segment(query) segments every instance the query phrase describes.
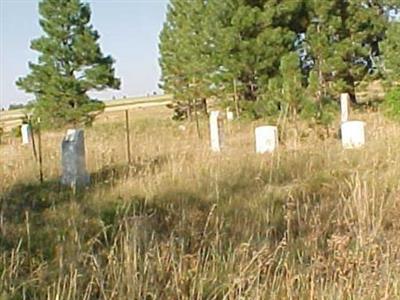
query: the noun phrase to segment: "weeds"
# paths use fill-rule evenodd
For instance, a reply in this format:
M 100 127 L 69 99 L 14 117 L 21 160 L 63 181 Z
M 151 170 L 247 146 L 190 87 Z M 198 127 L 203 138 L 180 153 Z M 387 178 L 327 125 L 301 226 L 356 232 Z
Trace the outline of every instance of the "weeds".
M 16 145 L 2 146 L 1 152 L 9 153 L 1 165 L 0 250 L 0 289 L 3 299 L 301 299 L 399 299 L 400 270 L 398 261 L 400 220 L 400 158 L 396 149 L 400 147 L 400 132 L 398 127 L 374 115 L 371 119 L 367 146 L 362 150 L 343 151 L 338 141 L 331 138 L 322 141 L 310 133 L 292 150 L 289 141 L 282 140 L 283 146 L 272 156 L 253 155 L 253 142 L 248 133 L 252 131 L 251 124 L 233 124 L 225 152 L 221 156 L 209 152 L 207 142 L 198 140 L 193 125 L 183 132 L 171 125 L 156 128 L 141 121 L 140 129 L 134 131 L 134 161 L 130 167 L 124 163 L 123 129 L 117 124 L 111 136 L 95 126 L 86 132 L 88 168 L 92 175 L 92 186 L 76 195 L 58 185 L 60 132 L 44 135 L 45 172 L 47 180 L 42 184 L 37 183 L 35 164 L 28 149 Z M 206 123 L 201 127 L 206 133 Z

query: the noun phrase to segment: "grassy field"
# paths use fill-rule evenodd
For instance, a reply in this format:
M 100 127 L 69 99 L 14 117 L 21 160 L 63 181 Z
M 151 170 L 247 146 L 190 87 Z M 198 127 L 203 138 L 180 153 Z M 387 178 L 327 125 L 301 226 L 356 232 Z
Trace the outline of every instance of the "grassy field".
M 158 95 L 154 96 L 138 97 L 123 98 L 123 99 L 104 101 L 105 107 L 101 118 L 108 117 L 108 115 L 114 115 L 122 112 L 126 110 L 142 110 L 156 107 L 159 109 L 172 102 L 173 96 L 171 95 Z M 14 110 L 0 111 L 0 127 L 4 132 L 9 132 L 21 125 L 24 119 L 26 119 L 29 111 L 29 109 L 24 108 Z
M 355 116 L 367 122 L 367 145 L 364 149 L 344 151 L 333 129 L 328 137 L 325 130 L 300 125 L 297 133 L 289 123 L 283 128 L 279 150 L 273 155 L 254 155 L 253 129 L 259 123 L 233 122 L 225 127 L 225 149 L 220 155 L 209 152 L 207 121 L 201 120 L 202 139 L 198 139 L 194 124 L 179 124 L 169 120 L 166 114 L 150 110 L 131 114 L 131 133 L 133 164 L 126 165 L 124 124 L 121 113 L 99 121 L 91 128 L 86 130 L 87 165 L 92 178 L 92 186 L 75 194 L 57 184 L 60 173 L 60 143 L 64 132 L 48 132 L 43 134 L 43 145 L 45 182 L 39 185 L 37 167 L 29 147 L 21 146 L 19 140 L 10 137 L 0 149 L 0 299 L 337 299 L 400 299 L 400 126 L 386 120 L 378 114 Z

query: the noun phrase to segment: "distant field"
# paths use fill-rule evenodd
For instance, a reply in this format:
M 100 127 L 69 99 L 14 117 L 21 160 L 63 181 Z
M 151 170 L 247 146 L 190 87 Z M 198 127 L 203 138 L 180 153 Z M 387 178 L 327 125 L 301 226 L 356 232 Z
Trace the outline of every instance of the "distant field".
M 160 96 L 138 97 L 107 101 L 105 103 L 106 106 L 101 118 L 105 117 L 109 114 L 115 115 L 115 113 L 127 110 L 142 110 L 146 108 L 155 107 L 161 107 L 171 103 L 172 99 L 172 95 L 164 95 Z M 7 132 L 20 125 L 27 112 L 22 109 L 0 112 L 0 126 Z

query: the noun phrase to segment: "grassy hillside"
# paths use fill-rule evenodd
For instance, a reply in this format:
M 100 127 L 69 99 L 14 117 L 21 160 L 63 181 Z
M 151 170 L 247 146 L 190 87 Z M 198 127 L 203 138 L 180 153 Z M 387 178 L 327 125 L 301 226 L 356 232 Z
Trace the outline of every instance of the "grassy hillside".
M 100 118 L 107 118 L 111 115 L 119 114 L 126 110 L 141 110 L 155 107 L 159 108 L 164 107 L 172 101 L 173 97 L 172 95 L 161 95 L 157 96 L 133 97 L 115 100 L 106 101 L 104 102 L 105 106 L 104 111 L 100 114 Z M 0 111 L 0 128 L 7 132 L 11 131 L 21 125 L 24 119 L 26 119 L 28 114 L 29 114 L 29 110 L 23 108 L 19 109 L 4 111 Z
M 302 126 L 297 134 L 289 124 L 281 138 L 281 148 L 273 155 L 254 155 L 253 131 L 256 123 L 233 123 L 226 127 L 226 148 L 221 155 L 209 152 L 206 121 L 201 122 L 203 140 L 198 140 L 194 125 L 186 124 L 185 130 L 165 117 L 132 117 L 131 136 L 134 161 L 130 167 L 126 165 L 123 123 L 118 118 L 98 123 L 86 132 L 87 164 L 92 177 L 92 186 L 75 194 L 59 186 L 61 132 L 48 132 L 43 135 L 45 183 L 37 182 L 37 168 L 30 149 L 19 145 L 19 141 L 11 140 L 0 148 L 0 299 L 396 299 L 400 297 L 400 245 L 398 237 L 400 232 L 400 126 L 387 121 L 377 114 L 356 116 L 367 121 L 367 146 L 362 150 L 343 151 L 334 131 L 326 138 L 324 130 Z

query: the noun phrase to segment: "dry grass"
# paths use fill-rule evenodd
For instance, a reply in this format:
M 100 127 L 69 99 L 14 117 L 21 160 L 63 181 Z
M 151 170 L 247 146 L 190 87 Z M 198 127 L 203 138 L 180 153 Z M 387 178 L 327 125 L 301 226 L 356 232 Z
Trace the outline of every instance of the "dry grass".
M 202 122 L 203 140 L 198 139 L 193 125 L 186 125 L 186 131 L 178 130 L 178 125 L 165 119 L 133 118 L 131 126 L 134 161 L 130 167 L 126 166 L 123 122 L 101 123 L 86 131 L 87 163 L 92 176 L 92 187 L 74 194 L 58 185 L 61 132 L 46 133 L 43 138 L 45 184 L 37 184 L 37 168 L 29 148 L 21 147 L 16 140 L 1 146 L 0 189 L 1 200 L 0 221 L 0 299 L 396 299 L 400 297 L 400 265 L 398 236 L 400 227 L 400 126 L 387 122 L 376 114 L 368 117 L 368 145 L 362 150 L 342 151 L 339 140 L 333 138 L 321 139 L 317 129 L 302 128 L 296 142 L 290 126 L 282 138 L 280 150 L 273 155 L 257 155 L 253 153 L 253 130 L 255 123 L 235 123 L 226 128 L 226 148 L 221 155 L 210 153 L 207 141 L 207 124 Z

